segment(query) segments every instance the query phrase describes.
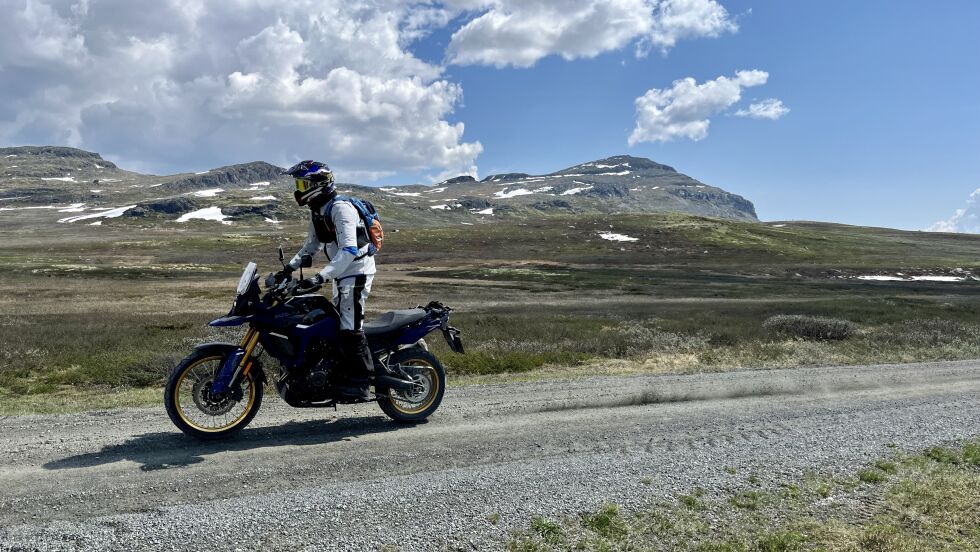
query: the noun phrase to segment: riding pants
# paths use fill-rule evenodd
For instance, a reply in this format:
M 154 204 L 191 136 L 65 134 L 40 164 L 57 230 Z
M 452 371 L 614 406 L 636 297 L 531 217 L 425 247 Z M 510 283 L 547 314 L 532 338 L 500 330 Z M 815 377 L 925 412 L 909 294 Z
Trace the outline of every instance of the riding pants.
M 340 315 L 340 331 L 361 331 L 363 322 L 366 301 L 370 293 L 374 275 L 355 275 L 333 281 L 333 301 Z

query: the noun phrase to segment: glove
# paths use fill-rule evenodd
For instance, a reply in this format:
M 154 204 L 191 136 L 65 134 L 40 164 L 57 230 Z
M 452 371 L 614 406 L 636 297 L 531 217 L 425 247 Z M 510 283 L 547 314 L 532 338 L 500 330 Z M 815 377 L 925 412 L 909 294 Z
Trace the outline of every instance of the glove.
M 275 282 L 279 283 L 285 280 L 289 280 L 294 269 L 288 264 L 282 269 L 274 274 Z
M 316 274 L 314 277 L 308 278 L 298 282 L 293 292 L 294 295 L 301 295 L 311 293 L 319 289 L 325 281 L 320 274 Z

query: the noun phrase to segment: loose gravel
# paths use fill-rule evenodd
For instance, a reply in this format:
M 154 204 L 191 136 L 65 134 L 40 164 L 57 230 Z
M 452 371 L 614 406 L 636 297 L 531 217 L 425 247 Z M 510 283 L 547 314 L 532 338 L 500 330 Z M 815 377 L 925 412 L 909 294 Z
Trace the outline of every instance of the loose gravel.
M 630 510 L 701 487 L 718 497 L 747 486 L 748 475 L 769 486 L 814 472 L 849 475 L 877 457 L 976 436 L 980 414 L 980 362 L 957 362 L 891 366 L 792 369 L 662 377 L 600 378 L 451 388 L 440 411 L 428 423 L 407 427 L 388 422 L 372 404 L 334 411 L 290 409 L 278 401 L 267 401 L 252 426 L 227 443 L 199 444 L 176 432 L 160 408 L 69 415 L 0 417 L 0 550 L 364 550 L 499 549 L 515 529 L 526 528 L 533 515 L 570 516 L 612 500 Z

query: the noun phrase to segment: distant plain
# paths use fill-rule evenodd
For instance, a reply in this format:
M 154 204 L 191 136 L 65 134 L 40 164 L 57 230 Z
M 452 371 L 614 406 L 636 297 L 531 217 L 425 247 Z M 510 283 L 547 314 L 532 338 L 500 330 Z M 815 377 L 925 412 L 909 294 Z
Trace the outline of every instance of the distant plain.
M 438 338 L 429 343 L 446 363 L 453 384 L 600 374 L 679 373 L 809 365 L 831 365 L 974 358 L 980 357 L 980 287 L 977 280 L 980 237 L 912 232 L 817 223 L 755 223 L 673 214 L 495 217 L 492 222 L 474 225 L 417 226 L 395 221 L 390 228 L 368 314 L 439 300 L 457 309 L 452 321 L 464 331 L 467 355 L 453 355 Z M 241 267 L 252 259 L 268 272 L 277 268 L 276 246 L 297 250 L 306 229 L 298 207 L 294 217 L 279 224 L 221 224 L 209 221 L 169 224 L 126 218 L 104 219 L 102 226 L 50 224 L 32 210 L 0 212 L 0 415 L 154 404 L 167 371 L 199 341 L 235 338 L 234 333 L 210 330 L 205 322 L 227 311 Z M 762 322 L 782 313 L 850 320 L 857 330 L 846 340 L 805 339 L 768 332 Z M 941 280 L 875 281 L 869 278 L 924 276 Z M 600 236 L 612 231 L 637 241 L 611 241 Z

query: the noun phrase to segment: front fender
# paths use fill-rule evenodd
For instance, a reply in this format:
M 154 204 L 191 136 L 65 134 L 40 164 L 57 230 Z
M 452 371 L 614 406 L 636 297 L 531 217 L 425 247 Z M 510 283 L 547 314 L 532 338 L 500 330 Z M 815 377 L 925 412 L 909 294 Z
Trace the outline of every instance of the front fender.
M 223 342 L 214 342 L 201 344 L 194 347 L 195 352 L 218 355 L 225 357 L 241 349 L 239 345 L 235 343 Z M 261 364 L 257 358 L 253 358 L 253 366 L 250 371 L 255 374 L 257 380 L 262 383 L 266 383 L 267 379 Z
M 251 320 L 251 316 L 227 315 L 208 322 L 208 325 L 212 327 L 229 327 L 240 326 L 247 323 Z

